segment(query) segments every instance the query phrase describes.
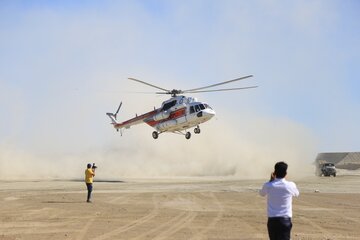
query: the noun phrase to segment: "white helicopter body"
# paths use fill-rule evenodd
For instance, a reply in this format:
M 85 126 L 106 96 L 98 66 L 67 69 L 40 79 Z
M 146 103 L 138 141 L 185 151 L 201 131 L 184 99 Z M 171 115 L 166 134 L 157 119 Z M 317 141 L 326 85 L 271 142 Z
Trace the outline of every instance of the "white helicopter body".
M 187 93 L 212 92 L 218 91 L 237 90 L 257 87 L 258 86 L 226 89 L 208 90 L 202 91 L 201 89 L 212 87 L 244 79 L 253 76 L 251 75 L 248 76 L 244 77 L 216 84 L 205 87 L 182 91 L 183 90 L 167 90 L 134 78 L 128 78 L 131 80 L 136 81 L 159 89 L 165 92 L 158 92 L 155 94 L 170 94 L 173 96 L 168 100 L 163 102 L 161 107 L 135 117 L 123 122 L 118 122 L 116 118 L 122 104 L 121 102 L 115 114 L 107 113 L 111 120 L 111 123 L 117 131 L 124 129 L 127 129 L 134 125 L 145 123 L 154 128 L 155 130 L 152 134 L 153 138 L 157 139 L 160 134 L 166 132 L 185 134 L 186 139 L 190 139 L 191 133 L 187 130 L 194 127 L 194 134 L 200 134 L 200 129 L 199 125 L 211 119 L 217 113 L 206 103 L 200 102 L 195 98 L 176 94 Z

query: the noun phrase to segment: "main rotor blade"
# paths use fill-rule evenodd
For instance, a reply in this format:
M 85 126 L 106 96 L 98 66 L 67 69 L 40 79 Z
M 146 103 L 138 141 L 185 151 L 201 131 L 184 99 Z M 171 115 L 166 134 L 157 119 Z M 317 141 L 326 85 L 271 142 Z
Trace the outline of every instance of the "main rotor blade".
M 195 91 L 204 89 L 213 87 L 221 85 L 226 84 L 237 81 L 252 77 L 253 77 L 253 75 L 249 75 L 247 76 L 243 76 L 245 77 L 238 78 L 231 80 L 215 84 L 203 87 L 192 89 L 182 91 L 184 92 Z
M 169 92 L 169 90 L 156 86 L 148 83 L 141 80 L 140 80 L 133 78 L 127 78 L 130 80 L 138 82 L 158 89 L 168 92 Z
M 200 90 L 191 91 L 187 91 L 183 93 L 196 93 L 211 92 L 225 91 L 238 90 L 248 89 L 252 88 L 256 88 L 259 86 L 249 86 L 249 87 L 234 88 L 222 89 L 208 90 L 204 90 L 198 91 Z
M 147 92 L 133 91 L 125 91 L 125 93 L 134 94 L 151 94 L 154 95 L 159 93 L 157 92 Z

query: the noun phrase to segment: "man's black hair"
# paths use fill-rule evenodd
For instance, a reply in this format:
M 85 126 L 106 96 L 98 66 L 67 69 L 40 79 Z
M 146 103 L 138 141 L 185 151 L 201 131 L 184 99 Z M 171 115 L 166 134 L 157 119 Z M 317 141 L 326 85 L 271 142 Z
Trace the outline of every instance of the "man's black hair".
M 284 162 L 277 162 L 275 165 L 275 172 L 276 178 L 284 178 L 286 176 L 287 172 L 288 165 Z
M 87 165 L 87 168 L 91 168 L 92 166 L 89 162 Z

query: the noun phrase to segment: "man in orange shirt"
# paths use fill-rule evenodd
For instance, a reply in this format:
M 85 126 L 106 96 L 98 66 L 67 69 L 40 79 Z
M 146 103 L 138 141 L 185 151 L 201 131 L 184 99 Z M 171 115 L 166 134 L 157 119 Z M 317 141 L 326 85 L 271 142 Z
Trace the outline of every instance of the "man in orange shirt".
M 93 169 L 92 166 L 89 162 L 89 164 L 87 164 L 87 169 L 85 171 L 85 181 L 87 188 L 88 192 L 87 197 L 87 202 L 91 203 L 91 195 L 93 187 L 92 188 L 93 178 L 95 175 L 95 166 Z

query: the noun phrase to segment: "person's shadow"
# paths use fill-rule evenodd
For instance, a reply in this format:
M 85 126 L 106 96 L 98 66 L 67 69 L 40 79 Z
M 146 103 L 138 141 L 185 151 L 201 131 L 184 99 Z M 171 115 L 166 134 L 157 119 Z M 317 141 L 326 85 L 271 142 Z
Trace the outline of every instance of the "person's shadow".
M 43 201 L 42 203 L 56 204 L 63 203 L 72 203 L 70 204 L 77 203 L 86 203 L 86 201 Z

